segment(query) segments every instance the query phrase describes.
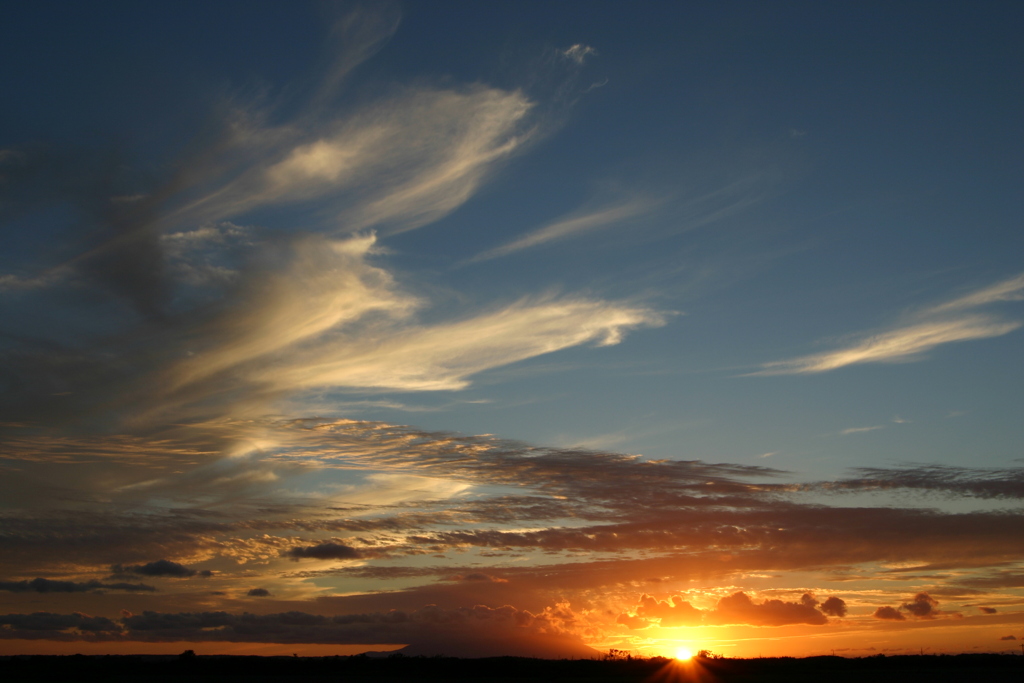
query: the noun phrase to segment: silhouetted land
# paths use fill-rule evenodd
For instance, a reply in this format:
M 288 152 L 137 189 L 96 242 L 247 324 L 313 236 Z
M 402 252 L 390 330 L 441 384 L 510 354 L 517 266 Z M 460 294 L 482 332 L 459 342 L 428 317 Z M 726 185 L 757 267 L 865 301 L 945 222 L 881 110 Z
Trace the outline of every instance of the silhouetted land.
M 163 656 L 0 656 L 0 680 L 10 683 L 28 682 L 101 680 L 111 683 L 159 683 L 165 681 L 248 683 L 295 681 L 305 683 L 338 683 L 430 681 L 500 681 L 509 683 L 547 681 L 591 681 L 600 683 L 751 682 L 874 683 L 921 680 L 929 683 L 949 681 L 1024 682 L 1024 655 L 969 654 L 921 656 L 876 656 L 852 659 L 837 657 L 733 659 L 712 659 L 681 663 L 659 658 L 644 660 L 546 660 L 508 657 L 477 659 L 434 657 L 309 657 Z

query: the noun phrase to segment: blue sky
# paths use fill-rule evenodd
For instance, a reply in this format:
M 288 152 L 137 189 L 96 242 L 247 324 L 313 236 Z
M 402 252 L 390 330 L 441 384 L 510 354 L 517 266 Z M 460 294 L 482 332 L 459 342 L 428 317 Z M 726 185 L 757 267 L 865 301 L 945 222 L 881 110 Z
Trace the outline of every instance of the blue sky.
M 1022 541 L 1011 525 L 1021 493 L 1024 278 L 1021 10 L 1010 3 L 604 3 L 198 4 L 111 4 L 41 3 L 16 8 L 0 33 L 0 212 L 6 245 L 0 256 L 6 512 L 27 530 L 3 538 L 15 559 L 3 567 L 9 611 L 28 614 L 36 577 L 80 586 L 45 607 L 55 613 L 256 609 L 241 587 L 263 582 L 273 595 L 259 610 L 341 614 L 392 609 L 502 607 L 519 574 L 560 561 L 616 564 L 616 582 L 532 583 L 515 609 L 531 614 L 522 647 L 624 646 L 653 654 L 689 638 L 742 655 L 771 628 L 811 630 L 824 642 L 851 630 L 893 628 L 891 647 L 914 647 L 914 628 L 996 603 L 1020 632 L 1019 566 L 1006 558 Z M 938 515 L 930 549 L 855 553 L 835 566 L 797 552 L 814 534 L 795 531 L 791 554 L 747 538 L 735 550 L 755 559 L 727 571 L 706 568 L 718 536 L 592 548 L 538 536 L 502 545 L 492 534 L 556 534 L 583 524 L 622 525 L 625 498 L 647 489 L 645 464 L 721 483 L 722 509 L 788 519 L 788 505 Z M 134 574 L 173 583 L 132 590 L 137 609 L 94 594 L 88 583 Z M 422 632 L 331 633 L 319 645 L 412 644 L 430 650 Z M 63 561 L 41 549 L 56 538 L 92 538 L 113 519 L 125 532 Z M 668 498 L 634 514 L 632 529 L 691 523 Z M 647 592 L 670 607 L 687 599 L 703 611 L 685 632 L 636 596 Z M 562 469 L 632 482 L 610 498 L 562 480 Z M 630 561 L 682 567 L 659 587 L 638 587 Z M 940 531 L 962 523 L 1002 529 L 980 550 Z M 166 538 L 153 547 L 132 545 L 139 513 L 160 521 Z M 344 535 L 393 514 L 405 537 Z M 995 647 L 994 621 L 973 623 L 971 647 Z M 775 598 L 806 610 L 795 623 L 767 617 Z M 798 602 L 800 594 L 839 595 L 851 612 Z M 513 491 L 553 505 L 548 515 L 526 514 Z M 895 566 L 923 568 L 915 584 L 883 579 Z M 182 514 L 219 520 L 207 529 L 178 527 Z M 238 530 L 257 510 L 275 510 L 262 527 Z M 435 524 L 400 516 L 393 505 L 438 516 Z M 320 524 L 352 500 L 363 512 Z M 73 532 L 62 514 L 94 514 Z M 136 642 L 125 616 L 116 640 Z M 921 594 L 968 605 L 933 607 Z M 964 588 L 1002 582 L 998 594 Z M 837 522 L 836 539 L 860 533 Z M 484 500 L 492 516 L 466 512 Z M 575 495 L 582 508 L 554 510 Z M 750 609 L 726 597 L 753 595 Z M 632 615 L 605 624 L 601 613 Z M 950 564 L 961 552 L 981 559 Z M 859 578 L 835 578 L 855 565 Z

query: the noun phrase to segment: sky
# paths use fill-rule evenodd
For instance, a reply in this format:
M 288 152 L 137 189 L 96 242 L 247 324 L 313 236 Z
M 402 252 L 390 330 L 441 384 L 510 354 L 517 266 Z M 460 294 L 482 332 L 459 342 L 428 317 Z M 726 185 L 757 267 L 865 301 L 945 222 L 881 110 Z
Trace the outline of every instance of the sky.
M 0 45 L 0 653 L 347 654 L 403 648 L 409 654 L 583 657 L 613 648 L 650 656 L 704 648 L 731 657 L 1015 651 L 1024 639 L 1024 229 L 1024 46 L 1019 39 L 1024 6 L 1007 2 L 639 2 L 224 3 L 39 2 L 7 7 Z

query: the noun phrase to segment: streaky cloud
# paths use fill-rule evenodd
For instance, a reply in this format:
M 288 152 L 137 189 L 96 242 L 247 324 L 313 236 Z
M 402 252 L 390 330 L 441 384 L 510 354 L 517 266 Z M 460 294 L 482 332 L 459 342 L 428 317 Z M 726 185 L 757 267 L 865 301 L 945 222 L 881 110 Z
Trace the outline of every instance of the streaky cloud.
M 94 592 L 106 590 L 114 590 L 132 592 L 152 592 L 158 590 L 153 586 L 140 583 L 135 584 L 122 582 L 106 583 L 95 580 L 84 582 L 65 581 L 37 578 L 32 580 L 13 581 L 0 581 L 0 591 L 4 591 L 16 593 L 32 592 L 37 593 L 67 593 Z
M 764 363 L 761 370 L 747 374 L 750 376 L 761 376 L 821 373 L 860 363 L 907 362 L 921 359 L 925 353 L 941 345 L 1001 336 L 1020 328 L 1023 323 L 987 315 L 964 313 L 970 309 L 1002 301 L 1018 301 L 1024 299 L 1024 273 L 945 303 L 920 311 L 911 318 L 918 321 L 888 331 L 864 337 L 852 345 L 838 350 L 805 356 L 789 360 Z
M 458 322 L 401 330 L 384 338 L 369 338 L 358 344 L 324 343 L 297 357 L 295 362 L 283 361 L 260 370 L 253 376 L 256 381 L 293 389 L 334 386 L 341 387 L 386 388 L 407 391 L 428 391 L 460 389 L 468 386 L 470 376 L 519 361 L 591 342 L 604 346 L 618 344 L 628 329 L 665 324 L 662 315 L 648 308 L 583 299 L 520 301 L 495 312 L 483 314 Z
M 559 52 L 564 57 L 582 66 L 588 57 L 597 55 L 598 51 L 592 47 L 581 43 L 577 43 Z
M 942 313 L 985 305 L 1002 301 L 1017 301 L 1024 300 L 1024 273 L 1005 280 L 988 287 L 929 309 L 928 313 Z
M 862 433 L 879 430 L 885 427 L 881 425 L 876 425 L 874 426 L 847 428 L 840 431 L 839 434 L 843 436 L 860 433 Z
M 854 468 L 850 471 L 856 476 L 835 481 L 803 485 L 804 490 L 850 491 L 917 490 L 991 499 L 1006 498 L 1024 498 L 1024 468 L 972 468 L 943 465 L 909 465 L 896 468 Z
M 167 216 L 170 225 L 211 223 L 246 214 L 255 208 L 317 202 L 321 229 L 330 233 L 354 233 L 374 227 L 388 234 L 413 229 L 439 219 L 466 201 L 498 162 L 508 157 L 530 139 L 531 131 L 524 124 L 533 105 L 521 92 L 478 86 L 446 90 L 421 86 L 405 88 L 378 102 L 366 104 L 340 117 L 319 110 L 315 117 L 297 119 L 292 125 L 265 126 L 262 115 L 239 111 L 220 169 L 210 162 L 205 184 L 196 187 L 200 194 Z
M 531 232 L 520 238 L 501 246 L 482 252 L 464 262 L 468 264 L 485 261 L 505 256 L 553 241 L 563 239 L 610 226 L 621 221 L 649 212 L 659 202 L 645 199 L 637 199 L 585 213 L 564 218 Z

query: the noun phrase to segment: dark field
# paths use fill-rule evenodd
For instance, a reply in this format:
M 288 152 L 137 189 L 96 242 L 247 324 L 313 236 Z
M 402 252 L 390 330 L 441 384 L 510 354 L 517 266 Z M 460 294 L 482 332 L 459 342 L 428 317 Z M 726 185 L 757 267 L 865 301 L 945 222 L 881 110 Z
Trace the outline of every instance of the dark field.
M 226 683 L 252 683 L 277 681 L 379 683 L 414 681 L 568 681 L 673 683 L 692 681 L 702 683 L 812 681 L 816 683 L 940 681 L 1024 682 L 1024 655 L 879 656 L 851 659 L 836 657 L 739 659 L 703 659 L 684 663 L 658 658 L 646 660 L 548 660 L 517 658 L 462 659 L 438 657 L 323 657 L 317 658 L 198 656 L 186 657 L 148 656 L 16 656 L 0 658 L 0 679 L 8 683 L 24 682 L 102 680 L 106 682 L 216 681 Z

